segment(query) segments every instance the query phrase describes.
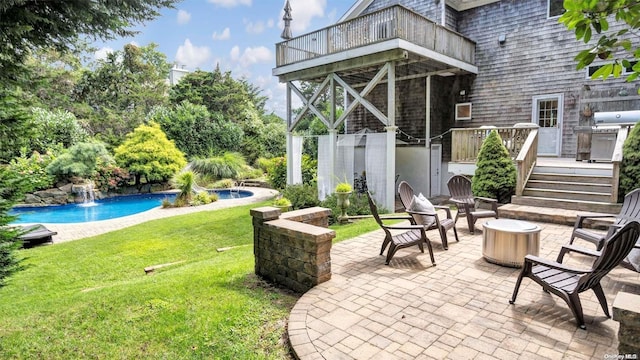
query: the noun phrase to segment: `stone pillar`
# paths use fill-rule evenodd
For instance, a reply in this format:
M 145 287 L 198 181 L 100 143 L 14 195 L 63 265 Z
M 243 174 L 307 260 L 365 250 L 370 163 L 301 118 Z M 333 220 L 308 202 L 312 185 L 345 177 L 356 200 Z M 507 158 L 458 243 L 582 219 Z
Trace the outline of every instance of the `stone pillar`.
M 637 359 L 640 354 L 640 295 L 632 294 L 623 292 L 619 292 L 616 297 L 613 304 L 613 320 L 620 323 L 618 334 L 618 339 L 619 343 L 618 348 L 619 355 L 626 356 L 622 358 Z
M 331 210 L 318 207 L 297 210 L 281 214 L 279 209 L 274 207 L 263 207 L 250 210 L 253 218 L 254 238 L 255 273 L 269 280 L 283 285 L 297 292 L 305 292 L 314 286 L 331 279 L 331 266 L 330 251 L 335 231 L 326 228 Z

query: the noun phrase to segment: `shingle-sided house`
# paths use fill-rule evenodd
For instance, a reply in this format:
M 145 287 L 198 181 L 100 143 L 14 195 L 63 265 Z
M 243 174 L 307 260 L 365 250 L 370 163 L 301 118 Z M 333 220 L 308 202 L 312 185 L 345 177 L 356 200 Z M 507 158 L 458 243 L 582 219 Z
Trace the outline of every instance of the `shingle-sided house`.
M 640 102 L 636 83 L 626 83 L 624 79 L 592 80 L 588 77 L 598 64 L 577 72 L 574 57 L 585 46 L 557 20 L 563 10 L 561 0 L 357 0 L 335 25 L 295 37 L 276 44 L 277 62 L 272 73 L 287 85 L 289 111 L 294 96 L 301 97 L 304 106 L 302 115 L 288 115 L 289 183 L 294 182 L 295 142 L 294 131 L 300 116 L 310 113 L 321 118 L 331 134 L 320 142 L 328 156 L 318 166 L 325 169 L 341 169 L 340 176 L 350 179 L 366 171 L 368 185 L 387 208 L 392 208 L 397 178 L 409 181 L 419 192 L 433 196 L 446 193 L 446 180 L 454 173 L 473 173 L 473 159 L 488 125 L 498 127 L 515 159 L 532 131 L 536 134 L 537 156 L 581 159 L 581 147 L 588 146 L 593 114 L 599 111 L 639 110 Z M 345 94 L 344 104 L 334 100 L 329 114 L 320 112 L 315 106 L 320 95 L 335 100 L 340 93 Z M 303 95 L 299 83 L 303 81 L 319 84 L 318 91 L 312 96 Z M 334 176 L 325 180 L 327 190 L 338 179 Z M 342 144 L 353 144 L 355 152 L 344 151 Z M 337 136 L 343 125 L 345 134 L 356 134 L 351 137 Z M 518 176 L 527 176 L 531 169 L 523 169 Z M 535 124 L 540 127 L 535 131 L 526 124 Z M 472 152 L 471 160 L 464 152 Z M 291 13 L 295 22 L 295 7 Z

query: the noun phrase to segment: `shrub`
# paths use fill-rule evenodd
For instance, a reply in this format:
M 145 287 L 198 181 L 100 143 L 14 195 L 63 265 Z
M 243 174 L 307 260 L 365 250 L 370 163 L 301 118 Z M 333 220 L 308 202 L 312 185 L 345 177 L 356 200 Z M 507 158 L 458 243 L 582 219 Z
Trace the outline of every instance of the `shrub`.
M 176 198 L 176 204 L 189 204 L 192 199 L 192 190 L 194 182 L 194 173 L 191 171 L 186 171 L 178 174 L 173 180 L 174 184 L 180 191 Z
M 193 197 L 192 201 L 192 205 L 203 205 L 211 203 L 213 200 L 210 194 L 206 191 L 200 191 Z
M 273 159 L 269 159 L 262 157 L 259 158 L 255 160 L 254 166 L 259 169 L 264 173 L 267 173 L 272 166 L 274 165 L 273 163 Z
M 113 164 L 113 159 L 103 143 L 78 143 L 70 148 L 64 153 L 51 162 L 45 169 L 50 174 L 60 178 L 76 176 L 88 179 L 92 178 L 96 175 L 99 166 L 104 165 Z
M 237 178 L 239 173 L 242 172 L 246 165 L 244 158 L 241 154 L 232 152 L 225 152 L 222 156 L 212 157 L 204 159 L 196 159 L 191 162 L 191 168 L 195 171 L 205 176 L 209 176 L 215 179 L 232 178 Z
M 271 186 L 276 189 L 284 189 L 286 185 L 287 169 L 286 162 L 286 158 L 282 157 L 272 159 L 273 165 L 269 167 L 268 174 L 268 179 Z M 301 165 L 302 178 L 303 184 L 311 184 L 315 182 L 317 170 L 317 161 L 312 159 L 309 155 L 303 155 Z
M 366 195 L 362 194 L 358 194 L 350 196 L 350 206 L 345 210 L 350 216 L 359 215 L 370 215 L 371 213 Z M 330 224 L 336 223 L 338 222 L 337 217 L 341 214 L 341 209 L 337 205 L 337 197 L 334 193 L 325 198 L 325 200 L 321 202 L 320 206 L 331 209 L 332 213 L 329 219 Z M 379 207 L 378 210 L 379 213 L 389 213 L 386 209 Z
M 299 209 L 311 207 L 320 205 L 317 192 L 317 186 L 311 185 L 297 184 L 299 185 L 290 185 L 285 187 L 282 191 L 282 195 L 291 201 L 293 209 Z
M 57 110 L 51 111 L 40 108 L 32 108 L 33 122 L 33 135 L 30 139 L 31 149 L 41 152 L 45 152 L 52 147 L 60 144 L 64 147 L 67 148 L 86 140 L 89 136 L 85 129 L 81 126 L 74 114 L 64 110 Z
M 619 193 L 619 198 L 620 200 L 629 192 L 640 186 L 640 123 L 637 123 L 629 134 L 623 146 L 623 157 L 620 168 Z
M 18 256 L 18 250 L 21 246 L 21 242 L 18 237 L 21 234 L 17 227 L 6 226 L 16 219 L 8 213 L 11 208 L 23 195 L 27 178 L 18 176 L 13 172 L 9 171 L 4 167 L 0 165 L 0 287 L 5 286 L 7 277 L 24 268 L 21 264 L 21 260 Z
M 147 125 L 142 125 L 138 127 L 131 133 L 127 134 L 126 139 L 122 144 L 115 149 L 115 158 L 119 166 L 125 168 L 136 177 L 136 185 L 140 184 L 142 176 L 149 182 L 164 182 L 171 178 L 187 164 L 183 153 L 176 147 L 174 142 L 169 140 L 158 124 L 152 122 Z
M 100 191 L 108 192 L 125 186 L 132 179 L 128 171 L 117 166 L 112 164 L 106 164 L 98 166 L 97 173 L 93 178 L 96 188 L 100 189 Z
M 501 203 L 506 203 L 510 201 L 510 197 L 515 193 L 516 179 L 516 169 L 507 149 L 503 144 L 501 138 L 496 130 L 492 130 L 483 143 L 477 158 L 476 169 L 472 182 L 472 190 L 475 196 L 492 198 L 496 199 Z
M 292 204 L 290 200 L 285 197 L 281 197 L 274 200 L 273 205 L 279 207 L 288 207 L 292 206 Z
M 214 189 L 226 189 L 231 188 L 235 186 L 235 182 L 231 179 L 223 179 L 213 183 L 211 186 Z
M 34 151 L 28 159 L 25 154 L 21 154 L 21 156 L 12 160 L 9 165 L 8 169 L 20 176 L 29 179 L 26 185 L 25 192 L 30 193 L 39 190 L 48 189 L 53 185 L 55 178 L 46 171 L 46 167 L 55 159 L 54 156 L 49 153 L 42 155 Z
M 343 193 L 347 193 L 352 191 L 352 187 L 349 183 L 343 182 L 339 183 L 338 183 L 335 188 L 335 192 Z

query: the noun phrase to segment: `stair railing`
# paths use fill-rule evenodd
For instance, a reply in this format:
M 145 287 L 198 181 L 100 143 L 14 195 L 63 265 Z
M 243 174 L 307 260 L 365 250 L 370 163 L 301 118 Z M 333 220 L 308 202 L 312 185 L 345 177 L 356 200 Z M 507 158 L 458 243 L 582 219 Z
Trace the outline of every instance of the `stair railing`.
M 522 196 L 524 191 L 525 186 L 537 162 L 538 142 L 538 129 L 531 129 L 516 159 L 517 178 L 516 189 L 516 196 Z
M 623 157 L 623 145 L 628 135 L 631 126 L 622 126 L 618 131 L 617 137 L 611 161 L 612 161 L 612 187 L 611 198 L 610 203 L 618 203 L 619 184 L 620 170 L 620 165 L 622 161 Z

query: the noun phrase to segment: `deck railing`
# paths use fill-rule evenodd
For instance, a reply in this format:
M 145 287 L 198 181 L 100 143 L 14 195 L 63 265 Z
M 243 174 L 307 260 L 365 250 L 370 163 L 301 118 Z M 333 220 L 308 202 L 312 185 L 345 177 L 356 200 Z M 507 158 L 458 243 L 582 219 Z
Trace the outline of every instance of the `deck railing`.
M 452 129 L 452 162 L 468 162 L 475 163 L 480 149 L 484 140 L 492 130 L 496 130 L 502 139 L 503 143 L 509 152 L 512 159 L 515 159 L 518 155 L 533 128 L 507 127 L 502 127 L 498 128 L 474 128 Z
M 371 44 L 395 38 L 403 39 L 425 48 L 470 64 L 475 63 L 475 43 L 461 35 L 434 22 L 400 5 L 397 5 L 303 35 L 276 44 L 276 66 L 278 67 Z
M 517 178 L 516 187 L 516 196 L 523 196 L 524 188 L 537 162 L 538 142 L 538 128 L 533 128 L 529 133 L 516 159 Z
M 623 157 L 623 145 L 627 137 L 630 130 L 630 126 L 622 126 L 618 131 L 616 142 L 612 156 L 612 186 L 611 203 L 618 203 L 620 167 Z

